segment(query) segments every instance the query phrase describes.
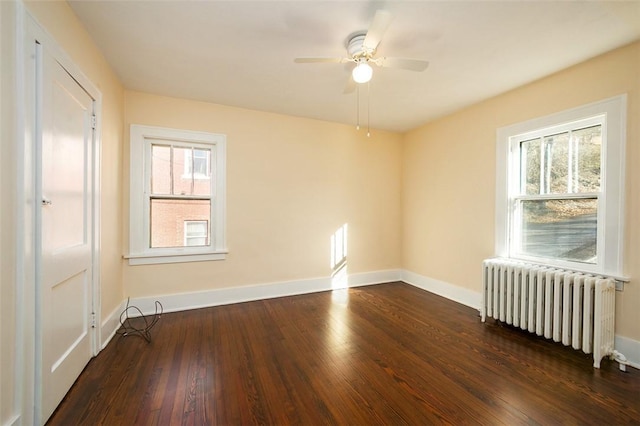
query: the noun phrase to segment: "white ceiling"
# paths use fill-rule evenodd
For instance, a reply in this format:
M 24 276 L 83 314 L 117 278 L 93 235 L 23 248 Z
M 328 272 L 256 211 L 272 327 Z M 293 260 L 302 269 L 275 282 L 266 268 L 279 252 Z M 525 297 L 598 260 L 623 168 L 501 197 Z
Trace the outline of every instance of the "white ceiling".
M 396 131 L 407 131 L 438 117 L 540 78 L 640 38 L 640 1 L 613 2 L 605 1 L 324 1 L 306 0 L 284 1 L 236 1 L 71 1 L 70 5 L 88 30 L 127 89 L 265 111 L 351 124 L 356 124 L 356 93 L 342 94 L 349 75 L 348 64 L 294 64 L 293 58 L 306 56 L 333 57 L 346 56 L 345 42 L 350 34 L 367 29 L 377 9 L 389 10 L 394 18 L 379 46 L 377 56 L 404 57 L 429 60 L 431 66 L 423 73 L 375 67 L 371 86 L 371 127 Z M 360 90 L 362 122 L 366 123 L 366 89 Z

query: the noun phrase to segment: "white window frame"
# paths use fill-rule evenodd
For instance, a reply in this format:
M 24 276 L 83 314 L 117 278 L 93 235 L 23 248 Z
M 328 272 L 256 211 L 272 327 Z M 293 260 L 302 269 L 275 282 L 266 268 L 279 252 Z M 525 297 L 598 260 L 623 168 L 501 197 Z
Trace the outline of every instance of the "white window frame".
M 623 278 L 624 214 L 624 193 L 627 95 L 620 95 L 615 97 L 543 117 L 500 128 L 497 132 L 496 175 L 496 256 L 542 263 L 539 258 L 532 258 L 516 253 L 516 245 L 514 233 L 517 212 L 515 200 L 520 190 L 520 152 L 519 142 L 540 132 L 574 123 L 599 117 L 603 118 L 602 137 L 602 153 L 601 186 L 598 196 L 597 229 L 597 262 L 593 264 L 556 259 L 544 259 L 543 264 L 572 270 Z
M 131 265 L 171 263 L 216 260 L 224 260 L 228 252 L 226 244 L 226 135 L 203 132 L 138 125 L 133 124 L 130 129 L 130 209 L 129 254 L 125 256 Z M 209 222 L 211 228 L 210 245 L 181 247 L 150 248 L 150 196 L 151 168 L 151 145 L 163 141 L 174 144 L 203 144 L 210 147 L 215 176 L 212 181 L 211 198 L 211 206 Z

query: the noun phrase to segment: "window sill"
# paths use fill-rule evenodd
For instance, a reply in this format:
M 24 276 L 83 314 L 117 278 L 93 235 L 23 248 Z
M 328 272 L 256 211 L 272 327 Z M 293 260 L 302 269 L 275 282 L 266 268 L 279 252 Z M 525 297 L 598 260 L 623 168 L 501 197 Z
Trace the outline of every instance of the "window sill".
M 594 265 L 590 267 L 586 264 L 575 263 L 559 261 L 551 259 L 543 259 L 525 256 L 505 256 L 503 257 L 496 257 L 516 262 L 524 262 L 542 267 L 559 269 L 597 276 L 607 277 L 619 282 L 626 283 L 630 282 L 631 278 L 619 272 L 607 272 L 600 269 Z
M 225 260 L 228 253 L 228 251 L 220 251 L 218 252 L 191 254 L 133 254 L 125 255 L 124 258 L 129 260 L 129 266 L 156 264 L 181 263 L 193 262 Z

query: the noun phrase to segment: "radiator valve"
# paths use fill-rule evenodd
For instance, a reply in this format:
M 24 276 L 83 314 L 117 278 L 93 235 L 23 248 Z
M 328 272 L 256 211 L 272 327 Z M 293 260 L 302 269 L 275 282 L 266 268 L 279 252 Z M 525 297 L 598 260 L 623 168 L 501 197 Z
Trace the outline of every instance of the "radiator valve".
M 619 364 L 619 369 L 622 371 L 626 372 L 626 366 L 629 365 L 629 362 L 623 354 L 616 350 L 614 350 L 613 353 L 614 360 L 618 362 Z

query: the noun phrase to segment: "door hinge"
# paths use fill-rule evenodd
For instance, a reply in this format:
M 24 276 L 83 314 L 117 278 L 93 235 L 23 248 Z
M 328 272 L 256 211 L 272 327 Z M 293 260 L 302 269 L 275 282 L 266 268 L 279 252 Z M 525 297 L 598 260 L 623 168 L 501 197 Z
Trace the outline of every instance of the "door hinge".
M 95 131 L 97 124 L 97 120 L 96 115 L 91 115 L 91 126 Z
M 95 312 L 92 312 L 91 315 L 91 328 L 96 328 L 96 316 Z

